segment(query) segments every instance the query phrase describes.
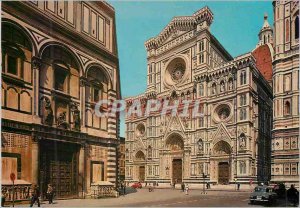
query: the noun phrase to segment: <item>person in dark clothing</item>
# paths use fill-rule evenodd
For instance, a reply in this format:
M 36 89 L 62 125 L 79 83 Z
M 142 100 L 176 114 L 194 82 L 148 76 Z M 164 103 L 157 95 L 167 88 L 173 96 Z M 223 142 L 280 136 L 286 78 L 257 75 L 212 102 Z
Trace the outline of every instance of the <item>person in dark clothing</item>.
M 240 183 L 237 183 L 237 190 L 240 190 Z
M 181 183 L 181 189 L 183 193 L 185 189 L 185 184 L 183 183 Z
M 124 183 L 123 186 L 123 194 L 125 197 L 126 193 L 126 183 Z
M 49 203 L 50 204 L 54 203 L 53 202 L 53 194 L 54 196 L 53 190 L 53 186 L 52 188 L 51 184 L 48 184 L 47 193 L 47 195 Z
M 30 207 L 34 207 L 33 206 L 36 201 L 38 203 L 38 207 L 40 207 L 40 201 L 39 199 L 40 195 L 40 191 L 38 186 L 36 185 L 34 185 L 33 188 L 32 196 L 31 200 Z
M 289 201 L 290 202 L 295 206 L 297 206 L 299 202 L 299 193 L 297 189 L 295 188 L 293 184 L 292 184 L 290 189 L 287 190 L 287 197 Z

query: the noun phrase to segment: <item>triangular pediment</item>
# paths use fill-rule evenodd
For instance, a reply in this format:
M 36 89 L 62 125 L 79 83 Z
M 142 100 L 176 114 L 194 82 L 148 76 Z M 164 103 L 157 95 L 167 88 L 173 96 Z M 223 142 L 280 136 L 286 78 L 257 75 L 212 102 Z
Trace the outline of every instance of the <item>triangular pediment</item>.
M 181 119 L 179 118 L 178 113 L 176 116 L 172 116 L 168 122 L 167 129 L 166 127 L 165 135 L 167 135 L 171 132 L 177 131 L 178 132 L 182 132 L 182 134 L 185 130 L 184 126 Z
M 146 146 L 142 140 L 142 137 L 137 137 L 136 140 L 136 146 L 137 148 L 135 149 L 141 150 L 142 149 L 146 149 Z
M 174 17 L 168 24 L 159 34 L 156 38 L 155 38 L 158 44 L 161 45 L 174 39 L 183 34 L 196 28 L 195 19 L 195 17 L 191 16 L 182 16 L 178 17 Z
M 178 29 L 174 29 L 171 33 L 169 33 L 167 38 L 163 40 L 160 44 L 163 45 L 163 44 L 171 41 L 175 39 L 181 35 L 187 32 L 188 31 L 183 31 Z
M 212 141 L 213 146 L 220 141 L 224 141 L 226 142 L 232 146 L 232 139 L 230 133 L 229 134 L 228 130 L 224 124 L 225 123 L 220 123 L 222 124 L 219 124 L 218 128 L 212 138 L 213 143 Z

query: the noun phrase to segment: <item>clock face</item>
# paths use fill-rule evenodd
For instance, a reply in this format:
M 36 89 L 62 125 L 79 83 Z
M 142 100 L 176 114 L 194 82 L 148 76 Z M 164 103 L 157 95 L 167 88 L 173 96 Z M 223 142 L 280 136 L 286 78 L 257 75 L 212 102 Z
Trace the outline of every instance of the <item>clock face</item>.
M 181 80 L 185 72 L 185 69 L 183 64 L 179 63 L 177 63 L 172 71 L 171 78 L 172 76 L 173 81 L 177 81 Z

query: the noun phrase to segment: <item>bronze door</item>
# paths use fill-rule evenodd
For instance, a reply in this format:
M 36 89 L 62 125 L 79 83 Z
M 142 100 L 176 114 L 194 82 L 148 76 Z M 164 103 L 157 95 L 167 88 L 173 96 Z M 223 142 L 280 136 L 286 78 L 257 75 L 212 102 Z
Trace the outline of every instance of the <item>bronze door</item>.
M 139 169 L 139 180 L 140 182 L 144 182 L 145 178 L 145 166 L 140 166 Z
M 54 144 L 51 142 L 44 142 L 46 143 L 41 145 L 41 173 L 43 174 L 40 179 L 42 184 L 41 190 L 46 193 L 47 188 L 47 184 L 52 184 L 55 194 L 56 198 L 67 198 L 74 197 L 78 195 L 77 187 L 78 185 L 77 181 L 78 171 L 78 161 L 77 157 L 78 157 L 77 147 L 71 144 L 68 145 L 57 142 Z
M 182 182 L 182 159 L 174 159 L 172 162 L 172 176 L 173 182 L 180 183 Z
M 228 162 L 220 162 L 218 166 L 219 171 L 218 172 L 218 180 L 219 184 L 228 184 L 229 182 L 229 166 Z

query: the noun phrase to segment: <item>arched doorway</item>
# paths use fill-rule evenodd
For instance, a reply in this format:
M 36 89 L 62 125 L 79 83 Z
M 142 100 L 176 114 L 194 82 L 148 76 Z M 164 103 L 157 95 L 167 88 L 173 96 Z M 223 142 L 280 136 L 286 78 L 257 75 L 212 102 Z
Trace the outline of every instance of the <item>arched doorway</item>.
M 138 151 L 135 156 L 136 162 L 140 163 L 139 164 L 138 167 L 138 179 L 140 182 L 144 182 L 145 180 L 145 155 L 142 151 Z
M 175 134 L 171 134 L 166 141 L 166 145 L 169 150 L 170 150 L 170 154 L 172 159 L 172 182 L 179 183 L 183 182 L 182 181 L 183 171 L 183 163 L 182 159 L 183 157 L 184 143 L 182 138 L 181 135 L 174 133 Z
M 230 180 L 231 166 L 231 160 L 230 156 L 232 151 L 230 146 L 227 142 L 223 141 L 220 141 L 215 144 L 213 150 L 213 154 L 216 161 L 217 159 L 217 180 L 219 184 L 228 184 Z

